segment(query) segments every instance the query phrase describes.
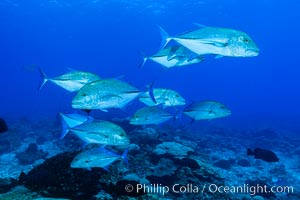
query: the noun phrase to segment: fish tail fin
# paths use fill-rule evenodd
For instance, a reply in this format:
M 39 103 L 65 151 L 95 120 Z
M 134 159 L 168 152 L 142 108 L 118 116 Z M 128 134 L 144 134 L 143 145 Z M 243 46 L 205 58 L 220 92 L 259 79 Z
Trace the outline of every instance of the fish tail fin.
M 39 89 L 39 92 L 48 80 L 49 80 L 47 76 L 41 68 L 39 68 L 40 78 L 41 76 L 42 80 L 40 84 L 39 85 L 38 91 Z
M 254 152 L 250 149 L 248 147 L 247 152 L 248 157 L 250 155 L 254 155 Z
M 159 27 L 162 40 L 160 45 L 160 49 L 162 49 L 168 44 L 171 39 L 172 41 L 172 37 L 170 37 L 168 33 L 160 26 Z
M 70 128 L 66 121 L 65 121 L 62 113 L 59 113 L 59 114 L 61 118 L 62 128 L 62 132 L 60 138 L 61 139 L 63 139 L 67 134 L 70 130 L 68 129 Z
M 153 89 L 154 83 L 156 81 L 152 81 L 150 85 L 147 86 L 147 89 L 150 97 L 152 101 L 156 104 L 157 104 L 157 102 L 155 98 Z
M 87 121 L 90 122 L 91 122 L 95 120 L 92 116 L 88 115 L 88 117 Z
M 127 166 L 128 164 L 128 158 L 127 160 L 128 149 L 126 149 L 123 153 L 121 157 L 122 157 L 122 158 L 126 164 Z
M 138 68 L 140 69 L 143 68 L 143 67 L 148 59 L 148 58 L 142 51 L 138 50 L 138 52 L 140 56 L 143 60 L 139 66 Z

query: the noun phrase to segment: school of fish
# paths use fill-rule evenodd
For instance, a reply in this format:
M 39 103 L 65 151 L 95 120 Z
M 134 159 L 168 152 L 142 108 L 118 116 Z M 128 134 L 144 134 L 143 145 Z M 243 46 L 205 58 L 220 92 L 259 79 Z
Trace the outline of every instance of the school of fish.
M 47 82 L 51 82 L 70 92 L 77 92 L 73 98 L 71 104 L 73 109 L 86 111 L 97 110 L 108 112 L 112 109 L 123 109 L 129 104 L 137 99 L 146 106 L 138 109 L 129 119 L 129 124 L 140 126 L 151 125 L 159 125 L 168 121 L 175 120 L 180 120 L 182 114 L 194 120 L 209 120 L 226 117 L 231 115 L 231 110 L 220 102 L 211 100 L 200 101 L 187 103 L 186 99 L 173 89 L 167 88 L 153 88 L 153 84 L 146 90 L 142 90 L 122 80 L 111 78 L 101 78 L 96 74 L 89 72 L 73 70 L 50 79 L 40 68 L 40 73 L 43 80 L 40 85 L 39 89 L 43 88 Z M 143 59 L 139 67 L 142 68 L 148 60 L 155 62 L 166 68 L 180 67 L 205 62 L 205 56 L 209 54 L 214 55 L 215 58 L 228 57 L 253 57 L 259 55 L 259 49 L 249 35 L 241 31 L 227 28 L 213 27 L 198 25 L 197 29 L 178 34 L 174 36 L 170 36 L 164 29 L 160 27 L 162 39 L 161 48 L 154 54 L 147 56 L 140 52 Z M 127 148 L 130 142 L 126 132 L 122 127 L 110 121 L 96 119 L 86 114 L 82 114 L 78 111 L 73 113 L 59 113 L 62 123 L 62 130 L 61 139 L 65 138 L 68 133 L 71 133 L 81 140 L 87 147 L 75 157 L 71 164 L 71 168 L 77 168 L 90 169 L 94 167 L 99 167 L 107 170 L 111 164 L 119 160 L 124 160 L 127 164 Z M 120 154 L 112 150 L 115 146 L 124 150 L 124 153 Z M 172 39 L 178 44 L 171 46 L 167 46 Z

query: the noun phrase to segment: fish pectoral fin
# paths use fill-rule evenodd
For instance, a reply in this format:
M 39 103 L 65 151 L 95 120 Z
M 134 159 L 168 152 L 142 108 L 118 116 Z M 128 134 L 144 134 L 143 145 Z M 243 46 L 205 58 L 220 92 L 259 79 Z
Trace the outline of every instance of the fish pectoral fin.
M 221 42 L 214 41 L 208 40 L 200 40 L 198 41 L 204 44 L 209 44 L 213 45 L 217 47 L 224 47 L 228 46 L 228 44 L 226 41 L 225 43 Z
M 110 94 L 107 95 L 103 96 L 102 99 L 104 101 L 110 101 L 114 99 L 122 99 L 124 98 L 118 95 Z

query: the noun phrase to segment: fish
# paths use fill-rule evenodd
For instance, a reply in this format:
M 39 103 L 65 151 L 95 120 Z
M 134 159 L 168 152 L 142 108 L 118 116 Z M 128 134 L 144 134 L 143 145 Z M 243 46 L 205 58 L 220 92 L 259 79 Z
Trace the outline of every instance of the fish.
M 213 101 L 201 101 L 203 102 L 194 103 L 184 109 L 183 113 L 187 115 L 193 119 L 194 120 L 208 120 L 225 117 L 231 115 L 231 112 L 226 106 L 219 102 Z
M 82 109 L 89 110 L 98 109 L 108 113 L 108 109 L 117 108 L 121 109 L 125 107 L 129 103 L 139 96 L 144 93 L 135 87 L 125 82 L 115 79 L 104 79 L 95 81 L 84 86 L 75 96 L 72 101 L 72 107 L 76 109 Z M 151 85 L 148 92 L 152 94 L 154 100 L 153 93 L 153 89 Z
M 140 68 L 142 68 L 145 64 L 147 60 L 151 60 L 161 65 L 166 68 L 179 67 L 199 63 L 205 60 L 203 56 L 196 56 L 192 57 L 190 51 L 186 48 L 182 46 L 178 45 L 176 46 L 169 46 L 164 48 L 160 50 L 156 53 L 150 56 L 145 56 L 141 51 L 140 53 L 143 58 L 143 61 L 139 67 Z
M 64 130 L 67 130 L 68 128 L 72 128 L 84 123 L 85 122 L 89 120 L 91 121 L 95 119 L 94 118 L 90 116 L 86 115 L 83 115 L 75 113 L 67 114 L 59 113 L 60 119 L 61 117 L 63 129 L 64 131 L 61 136 L 61 139 L 65 137 L 65 133 L 66 134 L 68 133 Z
M 122 155 L 115 153 L 104 148 L 100 147 L 101 148 L 93 148 L 85 150 L 77 155 L 75 157 L 71 163 L 71 168 L 79 168 L 83 169 L 100 168 L 107 170 L 110 165 L 118 160 L 122 159 L 124 160 L 126 164 L 128 164 L 127 157 L 128 150 L 125 150 Z
M 49 78 L 42 70 L 43 69 L 39 69 L 40 73 L 41 76 L 43 80 L 39 86 L 39 90 L 41 90 L 46 83 L 50 81 L 51 82 L 57 85 L 70 92 L 74 92 L 79 91 L 82 87 L 88 83 L 98 80 L 100 80 L 100 78 L 98 75 L 88 72 L 83 71 L 73 70 L 69 72 L 58 76 L 53 78 Z
M 170 89 L 160 88 L 154 88 L 153 91 L 154 97 L 156 101 L 156 102 L 153 101 L 149 94 L 149 93 L 142 94 L 139 98 L 139 102 L 140 101 L 148 106 L 152 106 L 161 105 L 165 108 L 165 107 L 176 106 L 181 106 L 185 105 L 186 101 L 179 93 L 175 91 Z
M 63 125 L 63 136 L 67 135 L 67 133 L 71 132 L 87 144 L 97 144 L 115 146 L 120 146 L 129 145 L 130 141 L 126 133 L 123 128 L 118 125 L 108 121 L 102 120 L 93 120 L 91 121 L 89 120 L 77 126 L 70 128 L 67 124 Z
M 206 26 L 195 30 L 185 32 L 174 37 L 170 37 L 166 31 L 161 27 L 160 28 L 162 39 L 162 48 L 168 44 L 172 40 L 187 48 L 198 55 L 213 54 L 218 58 L 225 56 L 232 57 L 253 57 L 259 55 L 259 48 L 249 35 L 244 32 L 237 30 L 228 28 L 216 27 L 210 27 Z
M 8 127 L 5 121 L 3 120 L 5 119 L 0 118 L 0 133 L 4 133 L 4 132 L 8 131 Z
M 247 151 L 247 155 L 249 156 L 253 156 L 253 154 L 255 159 L 259 159 L 263 160 L 267 162 L 279 162 L 279 159 L 275 153 L 269 150 L 265 149 L 257 148 L 253 150 L 255 151 L 252 151 L 252 150 L 248 148 Z
M 144 125 L 155 124 L 157 125 L 165 122 L 175 117 L 166 111 L 156 106 L 151 106 L 149 107 L 144 107 L 136 111 L 130 120 L 130 124 L 135 125 Z

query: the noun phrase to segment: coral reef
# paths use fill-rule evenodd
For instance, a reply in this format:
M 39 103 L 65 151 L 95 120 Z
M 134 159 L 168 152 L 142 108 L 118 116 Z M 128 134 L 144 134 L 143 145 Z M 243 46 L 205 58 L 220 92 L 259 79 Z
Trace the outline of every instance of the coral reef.
M 16 179 L 10 178 L 0 178 L 0 194 L 5 193 L 9 191 L 13 188 L 17 186 L 18 185 L 18 181 Z
M 170 154 L 174 156 L 187 156 L 188 152 L 192 152 L 195 151 L 191 148 L 183 145 L 179 143 L 173 142 L 165 142 L 155 146 L 157 147 L 153 150 L 153 154 L 154 153 L 158 155 L 166 154 Z
M 41 194 L 45 196 L 65 198 L 80 199 L 90 199 L 99 192 L 101 188 L 98 183 L 98 181 L 102 175 L 96 170 L 91 171 L 80 169 L 74 169 L 70 168 L 70 164 L 73 159 L 78 152 L 73 152 L 71 153 L 63 153 L 46 160 L 44 163 L 36 167 L 27 174 L 28 175 L 22 174 L 20 176 L 19 181 L 23 184 L 28 188 Z
M 2 134 L 0 140 L 0 149 L 3 153 L 0 157 L 0 194 L 0 199 L 6 200 L 17 199 L 32 199 L 61 198 L 76 200 L 118 199 L 122 200 L 137 199 L 141 200 L 146 199 L 216 199 L 221 200 L 229 199 L 236 200 L 241 199 L 245 200 L 262 199 L 268 200 L 283 199 L 300 199 L 299 193 L 284 193 L 258 194 L 252 197 L 249 193 L 239 194 L 230 194 L 205 192 L 191 193 L 179 193 L 169 192 L 164 195 L 160 192 L 152 192 L 146 189 L 156 184 L 160 184 L 159 190 L 165 186 L 172 187 L 175 183 L 180 187 L 193 189 L 189 186 L 196 186 L 200 188 L 211 184 L 235 186 L 246 184 L 253 186 L 257 184 L 276 185 L 280 186 L 289 185 L 296 187 L 300 182 L 300 174 L 294 169 L 300 164 L 297 154 L 289 156 L 291 152 L 298 152 L 298 142 L 293 139 L 285 138 L 285 140 L 277 139 L 272 140 L 276 152 L 281 159 L 279 163 L 271 164 L 262 161 L 247 157 L 245 153 L 247 148 L 257 145 L 258 141 L 249 141 L 237 134 L 237 130 L 215 129 L 203 129 L 200 134 L 196 134 L 191 131 L 175 131 L 171 129 L 149 127 L 145 128 L 127 127 L 131 143 L 128 148 L 128 166 L 121 162 L 116 162 L 109 168 L 109 172 L 98 168 L 90 170 L 70 168 L 70 162 L 82 147 L 82 143 L 70 133 L 65 140 L 58 140 L 58 131 L 52 123 L 39 123 L 30 126 L 26 123 L 18 121 L 16 127 L 12 124 L 9 134 Z M 124 189 L 130 183 L 133 187 L 133 192 L 128 192 Z M 19 164 L 21 157 L 26 158 L 23 165 Z M 262 134 L 273 134 L 263 128 Z M 143 190 L 137 191 L 137 185 L 143 185 Z M 121 152 L 125 149 L 115 148 L 116 152 Z M 19 184 L 15 180 L 19 175 Z M 47 153 L 49 158 L 44 160 Z M 24 185 L 27 189 L 17 185 Z M 19 174 L 23 169 L 24 173 Z M 19 133 L 29 133 L 24 135 Z
M 228 170 L 230 169 L 232 165 L 234 165 L 236 161 L 234 159 L 224 160 L 226 159 L 222 159 L 218 161 L 213 164 L 218 167 L 223 169 Z

